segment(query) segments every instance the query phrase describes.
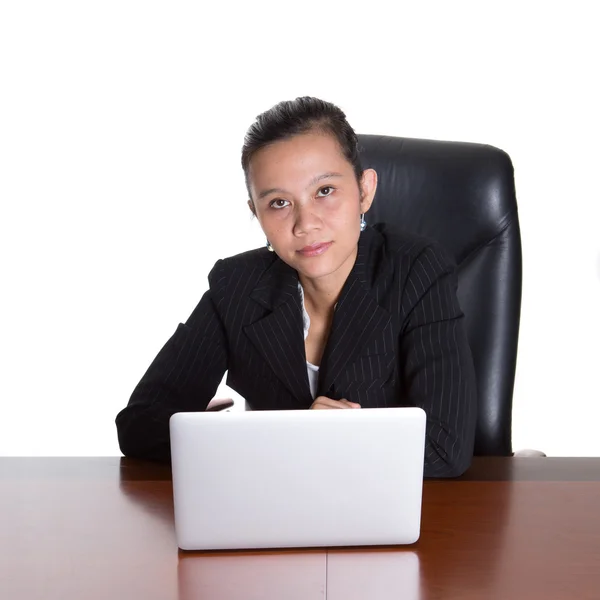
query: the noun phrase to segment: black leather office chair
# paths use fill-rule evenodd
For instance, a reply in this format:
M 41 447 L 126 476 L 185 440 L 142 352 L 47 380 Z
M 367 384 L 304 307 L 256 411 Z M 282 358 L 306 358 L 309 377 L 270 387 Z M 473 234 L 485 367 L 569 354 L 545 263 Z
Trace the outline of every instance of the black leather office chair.
M 473 355 L 478 385 L 478 417 L 475 447 L 475 455 L 512 456 L 511 429 L 512 405 L 520 316 L 522 269 L 520 234 L 512 164 L 509 155 L 495 147 L 480 144 L 414 139 L 375 135 L 358 135 L 363 167 L 376 169 L 379 179 L 375 200 L 366 217 L 368 223 L 386 222 L 439 241 L 454 258 L 458 267 L 459 300 L 465 316 L 467 331 Z M 222 410 L 232 405 L 231 400 L 215 400 L 209 406 L 209 410 Z M 537 451 L 522 451 L 519 455 L 544 455 Z
M 465 316 L 468 336 L 474 359 L 478 391 L 478 417 L 475 447 L 475 455 L 512 456 L 511 431 L 512 405 L 520 316 L 522 270 L 520 233 L 512 165 L 509 155 L 497 148 L 479 144 L 403 138 L 374 135 L 359 135 L 363 168 L 375 168 L 380 178 L 374 202 L 366 217 L 367 223 L 386 222 L 440 242 L 455 259 L 458 269 L 458 297 Z

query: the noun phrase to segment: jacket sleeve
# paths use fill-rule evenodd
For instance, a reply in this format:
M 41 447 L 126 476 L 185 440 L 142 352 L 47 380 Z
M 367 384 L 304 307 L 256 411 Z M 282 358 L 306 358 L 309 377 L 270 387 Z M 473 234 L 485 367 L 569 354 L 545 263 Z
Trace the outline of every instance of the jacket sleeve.
M 439 247 L 429 245 L 420 254 L 413 264 L 406 281 L 402 302 L 406 312 L 400 343 L 400 366 L 407 403 L 424 409 L 427 416 L 424 477 L 453 477 L 461 475 L 470 465 L 473 453 L 477 410 L 476 383 L 472 357 L 464 326 L 464 317 L 456 297 L 457 281 L 454 268 Z
M 170 460 L 169 419 L 175 412 L 204 411 L 213 397 L 227 367 L 227 351 L 225 335 L 221 321 L 214 304 L 211 289 L 204 295 L 185 324 L 180 324 L 173 335 L 160 351 L 133 392 L 128 404 L 116 417 L 116 423 L 120 450 L 127 456 L 145 459 L 165 461 Z

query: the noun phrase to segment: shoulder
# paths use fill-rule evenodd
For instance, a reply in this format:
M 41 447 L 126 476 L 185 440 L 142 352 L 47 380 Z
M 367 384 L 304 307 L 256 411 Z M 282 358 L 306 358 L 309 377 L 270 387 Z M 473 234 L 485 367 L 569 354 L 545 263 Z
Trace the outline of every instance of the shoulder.
M 457 279 L 456 267 L 454 261 L 447 251 L 437 241 L 382 225 L 373 227 L 373 240 L 370 246 L 376 250 L 372 252 L 371 267 L 368 272 L 376 296 L 384 306 L 393 312 L 397 310 L 401 316 L 400 323 L 404 323 L 404 318 L 412 313 L 421 302 L 429 315 L 433 306 L 451 308 L 450 312 L 454 315 L 461 314 L 456 301 Z
M 400 271 L 407 275 L 416 267 L 433 272 L 441 273 L 454 271 L 455 267 L 454 260 L 444 248 L 435 240 L 406 231 L 384 223 L 379 223 L 370 227 L 370 237 L 366 240 L 372 256 L 371 262 L 380 271 Z
M 251 250 L 229 257 L 218 260 L 213 269 L 224 273 L 230 273 L 239 270 L 253 270 L 260 269 L 264 270 L 271 266 L 276 258 L 276 254 L 267 250 L 265 247 Z
M 241 253 L 233 256 L 218 260 L 209 274 L 208 278 L 211 289 L 220 289 L 234 284 L 238 285 L 248 282 L 256 282 L 263 273 L 270 268 L 277 258 L 275 254 L 269 251 L 265 248 L 260 248 Z

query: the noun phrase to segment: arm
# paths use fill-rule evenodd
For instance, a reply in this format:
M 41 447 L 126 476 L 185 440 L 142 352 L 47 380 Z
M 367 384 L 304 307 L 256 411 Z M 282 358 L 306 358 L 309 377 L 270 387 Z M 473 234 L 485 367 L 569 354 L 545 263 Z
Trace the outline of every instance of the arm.
M 126 408 L 117 415 L 116 424 L 121 451 L 127 456 L 146 459 L 166 461 L 170 459 L 169 420 L 174 413 L 188 411 L 204 411 L 213 396 L 227 368 L 226 340 L 221 321 L 214 306 L 210 290 L 203 297 L 185 324 L 180 324 L 174 334 L 160 351 L 135 389 Z
M 408 404 L 422 408 L 427 415 L 424 477 L 455 477 L 463 473 L 470 465 L 473 452 L 477 409 L 475 376 L 471 354 L 464 326 L 464 317 L 456 297 L 457 281 L 453 268 L 440 249 L 430 245 L 416 259 L 407 278 L 402 304 L 406 312 L 400 343 L 400 356 L 404 390 Z

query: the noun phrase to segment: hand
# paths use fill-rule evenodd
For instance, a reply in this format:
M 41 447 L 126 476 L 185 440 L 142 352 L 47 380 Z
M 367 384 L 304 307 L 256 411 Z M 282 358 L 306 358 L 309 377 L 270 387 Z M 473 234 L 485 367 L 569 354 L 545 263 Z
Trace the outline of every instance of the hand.
M 360 404 L 348 401 L 347 399 L 336 400 L 323 396 L 318 396 L 315 400 L 309 409 L 359 409 L 361 408 Z

